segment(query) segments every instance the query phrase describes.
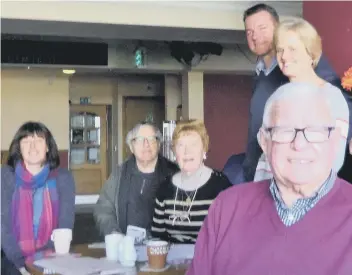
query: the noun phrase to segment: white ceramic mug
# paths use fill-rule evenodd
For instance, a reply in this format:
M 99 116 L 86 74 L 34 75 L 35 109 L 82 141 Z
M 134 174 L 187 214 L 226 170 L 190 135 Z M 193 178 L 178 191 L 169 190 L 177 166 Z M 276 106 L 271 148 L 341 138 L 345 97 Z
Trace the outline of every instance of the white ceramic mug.
M 122 266 L 131 267 L 135 266 L 135 263 L 137 259 L 137 255 L 136 250 L 134 246 L 135 242 L 135 238 L 132 236 L 124 236 L 119 246 L 119 260 L 122 265 Z
M 116 261 L 118 261 L 119 245 L 122 239 L 123 239 L 123 235 L 119 233 L 116 232 L 105 236 L 105 240 L 106 256 L 107 260 Z
M 51 235 L 51 239 L 54 243 L 55 250 L 56 254 L 65 254 L 69 253 L 71 241 L 72 241 L 72 230 L 67 228 L 62 228 L 53 230 Z

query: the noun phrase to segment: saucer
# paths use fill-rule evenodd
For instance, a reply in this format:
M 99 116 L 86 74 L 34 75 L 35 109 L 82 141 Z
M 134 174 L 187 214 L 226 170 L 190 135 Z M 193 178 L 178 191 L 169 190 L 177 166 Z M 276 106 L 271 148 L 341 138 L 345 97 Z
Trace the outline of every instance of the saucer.
M 147 263 L 141 267 L 140 270 L 142 272 L 161 272 L 165 271 L 169 268 L 170 268 L 171 265 L 167 264 L 166 265 L 164 268 L 160 269 L 154 269 L 149 267 L 148 263 Z

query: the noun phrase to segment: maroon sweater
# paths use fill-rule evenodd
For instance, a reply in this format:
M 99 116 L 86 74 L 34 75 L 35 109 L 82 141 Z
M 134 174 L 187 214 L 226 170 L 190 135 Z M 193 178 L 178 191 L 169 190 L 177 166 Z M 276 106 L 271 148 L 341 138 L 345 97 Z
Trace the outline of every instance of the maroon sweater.
M 341 179 L 337 179 L 332 189 L 299 221 L 290 227 L 286 227 L 281 221 L 277 213 L 273 199 L 269 190 L 270 181 L 251 183 L 235 186 L 222 192 L 212 205 L 197 239 L 195 254 L 192 264 L 186 275 L 343 275 L 352 275 L 352 186 Z

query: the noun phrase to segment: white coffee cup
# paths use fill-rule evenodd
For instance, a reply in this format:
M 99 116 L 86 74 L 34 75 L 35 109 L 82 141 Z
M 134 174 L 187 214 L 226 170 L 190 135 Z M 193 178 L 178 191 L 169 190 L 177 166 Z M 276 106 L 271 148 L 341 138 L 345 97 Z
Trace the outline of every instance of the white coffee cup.
M 117 233 L 112 233 L 108 235 L 105 236 L 105 240 L 106 256 L 107 260 L 116 261 L 118 261 L 119 245 L 124 236 L 122 234 L 115 232 Z
M 55 250 L 56 254 L 65 254 L 69 253 L 71 241 L 72 241 L 72 230 L 67 228 L 62 228 L 53 230 L 51 235 L 51 239 L 54 243 Z
M 119 245 L 119 260 L 122 265 L 122 266 L 131 267 L 135 266 L 135 263 L 137 259 L 137 255 L 136 250 L 134 245 L 135 243 L 135 238 L 132 236 L 124 236 Z

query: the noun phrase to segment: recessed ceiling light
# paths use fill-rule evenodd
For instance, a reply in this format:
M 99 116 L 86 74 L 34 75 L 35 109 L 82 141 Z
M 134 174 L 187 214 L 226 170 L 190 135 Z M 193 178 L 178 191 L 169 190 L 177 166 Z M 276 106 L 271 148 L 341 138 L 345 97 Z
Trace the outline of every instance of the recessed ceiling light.
M 71 75 L 75 73 L 76 71 L 73 69 L 64 69 L 62 70 L 64 74 L 68 74 Z

